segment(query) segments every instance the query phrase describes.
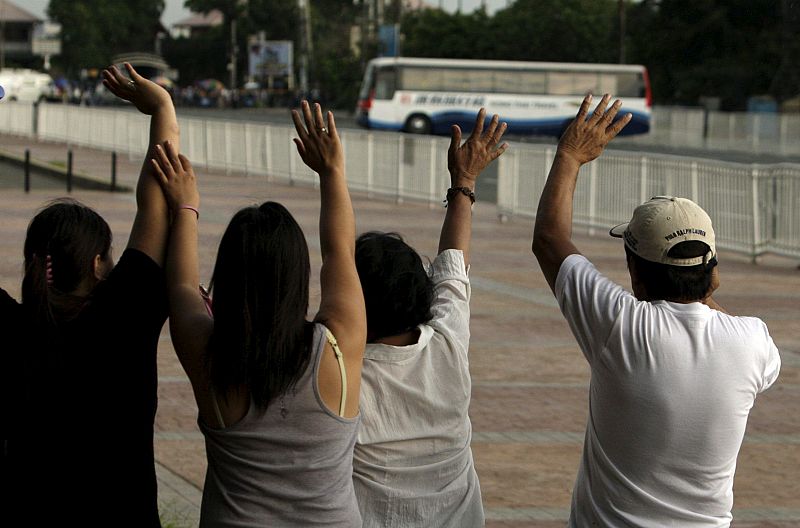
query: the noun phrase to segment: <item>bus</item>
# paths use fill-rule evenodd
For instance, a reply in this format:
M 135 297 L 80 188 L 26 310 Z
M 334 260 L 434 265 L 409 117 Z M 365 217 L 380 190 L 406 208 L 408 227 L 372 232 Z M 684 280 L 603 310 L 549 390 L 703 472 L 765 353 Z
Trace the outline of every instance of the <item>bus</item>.
M 497 114 L 508 124 L 508 134 L 559 136 L 574 117 L 583 98 L 588 93 L 599 94 L 608 93 L 624 102 L 619 115 L 630 112 L 633 117 L 621 134 L 644 134 L 650 129 L 652 98 L 647 69 L 641 65 L 439 59 L 398 57 L 373 59 L 367 65 L 356 110 L 356 122 L 364 128 L 422 134 L 449 134 L 451 124 L 457 124 L 467 131 L 472 129 L 478 110 L 485 106 L 488 115 Z

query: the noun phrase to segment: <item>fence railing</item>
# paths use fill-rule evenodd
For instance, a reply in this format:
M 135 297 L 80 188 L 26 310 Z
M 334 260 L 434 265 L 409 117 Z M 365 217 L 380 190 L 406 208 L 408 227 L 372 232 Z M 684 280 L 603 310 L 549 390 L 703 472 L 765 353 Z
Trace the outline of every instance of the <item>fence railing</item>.
M 0 132 L 27 137 L 33 136 L 35 131 L 35 106 L 29 103 L 9 102 L 0 103 Z
M 769 252 L 800 258 L 800 164 L 751 165 L 657 154 L 610 151 L 583 169 L 575 197 L 575 223 L 600 231 L 627 220 L 634 207 L 654 195 L 676 195 L 690 197 L 707 209 L 717 228 L 719 246 L 754 256 Z M 352 189 L 390 197 L 440 203 L 442 190 L 449 185 L 446 167 L 447 139 L 357 130 L 340 130 L 348 163 L 348 179 Z M 208 119 L 180 118 L 183 151 L 196 165 L 220 171 L 242 173 L 280 180 L 315 183 L 316 177 L 300 160 L 290 139 L 296 134 L 291 126 Z M 138 158 L 144 155 L 148 141 L 148 117 L 129 110 L 90 108 L 56 104 L 40 104 L 37 116 L 30 105 L 0 104 L 0 131 L 32 136 L 35 132 L 42 139 L 111 150 Z M 555 151 L 552 147 L 516 143 L 498 162 L 497 203 L 499 214 L 533 216 Z M 683 130 L 691 133 L 669 132 L 672 143 L 692 146 L 693 136 L 704 126 L 692 112 L 670 114 L 672 131 Z
M 711 160 L 654 154 L 636 154 L 610 150 L 593 162 L 582 167 L 575 194 L 574 209 L 575 224 L 591 229 L 606 232 L 610 227 L 629 220 L 631 213 L 636 206 L 653 196 L 672 195 L 691 198 L 705 208 L 714 221 L 718 247 L 756 256 L 767 252 L 800 257 L 800 165 L 784 164 L 763 166 L 729 163 Z M 498 178 L 498 214 L 534 216 L 555 152 L 552 147 L 516 145 L 499 159 Z

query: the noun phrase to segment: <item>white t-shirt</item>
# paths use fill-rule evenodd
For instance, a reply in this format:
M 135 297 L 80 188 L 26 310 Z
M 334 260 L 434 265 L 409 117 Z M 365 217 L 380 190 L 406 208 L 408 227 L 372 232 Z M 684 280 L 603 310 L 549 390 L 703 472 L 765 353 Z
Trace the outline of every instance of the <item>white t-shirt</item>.
M 483 526 L 484 518 L 479 484 L 471 452 L 471 423 L 468 415 L 471 393 L 471 382 L 468 365 L 470 287 L 462 251 L 446 249 L 432 263 L 430 272 L 434 285 L 433 320 L 418 327 L 421 334 L 416 344 L 400 347 L 382 344 L 368 344 L 364 354 L 360 403 L 362 419 L 354 452 L 354 485 L 365 528 L 447 527 L 464 528 Z
M 764 323 L 756 318 L 730 316 L 699 303 L 682 304 L 664 301 L 642 302 L 599 273 L 585 257 L 575 254 L 563 260 L 555 285 L 557 300 L 591 368 L 589 412 L 583 454 L 573 493 L 570 527 L 611 526 L 662 527 L 729 527 L 733 502 L 732 488 L 737 456 L 743 439 L 748 415 L 757 394 L 770 386 L 778 376 L 781 359 Z

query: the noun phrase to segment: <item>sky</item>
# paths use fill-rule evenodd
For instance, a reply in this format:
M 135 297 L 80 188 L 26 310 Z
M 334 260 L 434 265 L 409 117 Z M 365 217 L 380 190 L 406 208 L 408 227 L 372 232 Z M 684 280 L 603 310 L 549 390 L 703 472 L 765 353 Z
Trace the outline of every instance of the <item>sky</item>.
M 162 16 L 162 23 L 168 27 L 175 22 L 188 16 L 190 11 L 183 7 L 184 0 L 165 0 L 165 10 Z M 449 11 L 454 11 L 460 2 L 463 10 L 466 12 L 472 11 L 481 5 L 481 0 L 424 0 L 432 6 L 437 6 L 441 4 L 443 8 Z M 9 0 L 41 18 L 46 20 L 46 8 L 49 0 Z M 490 12 L 505 6 L 508 0 L 485 0 L 488 8 Z

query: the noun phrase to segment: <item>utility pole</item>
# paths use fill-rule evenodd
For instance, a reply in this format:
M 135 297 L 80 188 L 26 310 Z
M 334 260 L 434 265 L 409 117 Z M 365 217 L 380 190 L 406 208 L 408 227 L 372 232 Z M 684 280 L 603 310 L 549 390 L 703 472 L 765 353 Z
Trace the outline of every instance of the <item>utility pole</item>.
M 298 0 L 298 5 L 301 19 L 300 28 L 301 33 L 300 44 L 300 90 L 304 97 L 307 97 L 309 93 L 309 81 L 310 57 L 313 53 L 312 38 L 312 33 L 310 6 L 310 0 Z
M 5 0 L 0 0 L 0 70 L 5 69 Z

